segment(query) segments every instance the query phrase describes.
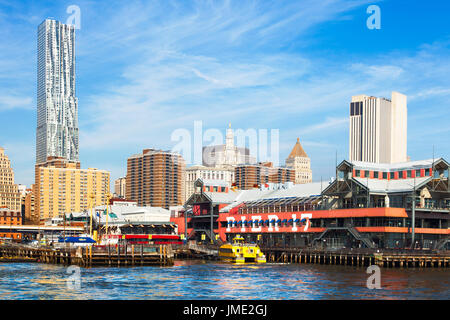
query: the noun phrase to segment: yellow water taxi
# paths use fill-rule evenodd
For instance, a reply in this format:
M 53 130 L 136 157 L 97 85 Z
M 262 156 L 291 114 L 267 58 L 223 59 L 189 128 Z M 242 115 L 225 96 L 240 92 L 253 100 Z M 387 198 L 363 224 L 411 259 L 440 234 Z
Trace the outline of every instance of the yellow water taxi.
M 230 243 L 223 245 L 219 248 L 219 258 L 224 261 L 236 263 L 247 263 L 251 262 L 260 263 L 266 263 L 266 257 L 261 251 L 257 244 L 253 244 L 245 243 L 244 238 L 238 236 L 233 239 L 233 241 L 230 245 Z

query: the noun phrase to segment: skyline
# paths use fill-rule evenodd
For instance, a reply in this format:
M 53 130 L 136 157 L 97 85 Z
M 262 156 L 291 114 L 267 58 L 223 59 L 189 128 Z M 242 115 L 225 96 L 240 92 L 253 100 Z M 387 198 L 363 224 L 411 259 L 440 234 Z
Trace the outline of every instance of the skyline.
M 80 158 L 83 167 L 93 167 L 111 171 L 111 181 L 126 174 L 126 158 L 145 148 L 170 149 L 175 143 L 170 141 L 170 133 L 179 128 L 192 130 L 194 121 L 201 120 L 206 128 L 216 128 L 224 132 L 230 121 L 235 129 L 280 129 L 280 166 L 288 155 L 298 136 L 310 158 L 314 182 L 334 176 L 336 150 L 339 161 L 348 158 L 348 110 L 352 95 L 364 94 L 389 98 L 391 91 L 398 91 L 408 96 L 408 154 L 412 160 L 431 159 L 434 145 L 436 157 L 449 155 L 448 134 L 445 117 L 449 112 L 444 106 L 434 113 L 436 105 L 445 106 L 450 94 L 448 74 L 450 69 L 448 36 L 436 27 L 444 10 L 436 10 L 426 29 L 416 33 L 415 39 L 395 39 L 406 24 L 409 34 L 419 30 L 420 26 L 404 22 L 422 14 L 422 28 L 427 24 L 427 10 L 409 3 L 407 15 L 401 10 L 403 6 L 390 1 L 331 1 L 319 4 L 313 2 L 289 3 L 283 8 L 276 8 L 272 3 L 239 3 L 225 0 L 217 5 L 198 3 L 194 6 L 182 4 L 166 6 L 158 2 L 146 5 L 135 2 L 123 9 L 116 1 L 109 6 L 80 1 L 82 28 L 76 31 L 77 96 L 79 100 Z M 43 20 L 52 16 L 64 23 L 68 15 L 65 10 L 71 3 L 38 6 L 29 2 L 11 3 L 0 1 L 0 36 L 7 40 L 0 44 L 0 67 L 2 71 L 0 79 L 0 143 L 12 162 L 17 183 L 31 185 L 34 179 L 36 94 L 36 57 L 37 27 Z M 381 30 L 369 30 L 365 25 L 367 17 L 366 7 L 376 3 L 381 7 Z M 105 12 L 106 21 L 96 19 L 96 9 Z M 360 46 L 348 40 L 350 29 Z M 10 136 L 13 128 L 18 135 Z

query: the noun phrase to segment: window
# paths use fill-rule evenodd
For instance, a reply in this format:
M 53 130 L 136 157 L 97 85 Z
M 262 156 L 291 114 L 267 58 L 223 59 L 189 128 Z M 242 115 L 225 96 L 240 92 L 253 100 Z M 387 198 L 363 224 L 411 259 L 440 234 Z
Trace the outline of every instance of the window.
M 387 172 L 383 172 L 383 179 L 387 179 L 388 177 L 388 173 Z
M 376 171 L 374 173 L 374 178 L 378 179 L 379 177 L 379 173 L 380 172 Z
M 355 177 L 360 177 L 360 170 L 355 170 Z
M 390 172 L 390 178 L 391 180 L 395 178 L 395 173 L 394 172 Z
M 412 170 L 408 170 L 407 173 L 407 178 L 411 178 L 412 176 Z

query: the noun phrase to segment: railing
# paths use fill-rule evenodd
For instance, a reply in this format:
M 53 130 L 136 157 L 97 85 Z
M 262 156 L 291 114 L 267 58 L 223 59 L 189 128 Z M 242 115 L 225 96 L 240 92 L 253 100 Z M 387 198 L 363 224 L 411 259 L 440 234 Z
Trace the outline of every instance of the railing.
M 218 253 L 218 247 L 216 246 L 199 245 L 189 242 L 188 244 L 188 248 L 191 250 L 203 253 L 209 255 L 217 255 Z
M 343 254 L 368 255 L 375 254 L 392 255 L 390 254 L 400 255 L 417 256 L 430 255 L 430 254 L 438 256 L 448 256 L 448 251 L 444 252 L 435 250 L 413 249 L 396 249 L 362 248 L 322 248 L 300 247 L 265 246 L 260 245 L 261 250 L 265 253 L 265 252 L 276 251 L 280 251 L 292 253 L 324 253 Z
M 269 210 L 264 210 L 262 207 L 259 211 L 258 209 L 252 210 L 253 209 L 247 210 L 244 207 L 239 213 L 244 215 L 247 214 L 281 213 L 283 212 L 312 211 L 330 210 L 349 209 L 377 208 L 386 208 L 386 205 L 380 205 L 372 203 L 369 204 L 365 203 L 356 204 L 340 205 L 336 205 L 337 200 L 331 202 L 327 204 L 315 205 L 304 208 L 301 206 L 296 210 L 288 206 L 287 208 L 274 206 L 276 207 Z M 416 204 L 415 209 L 424 210 L 441 210 L 450 211 L 450 204 L 446 205 L 426 204 L 424 206 L 420 206 L 420 204 Z M 406 203 L 399 204 L 391 202 L 389 208 L 404 208 L 408 210 L 412 210 L 412 206 L 410 203 Z
M 313 243 L 321 240 L 328 231 L 333 230 L 345 230 L 351 233 L 355 239 L 361 241 L 369 248 L 373 248 L 375 247 L 373 242 L 368 237 L 363 235 L 356 230 L 355 228 L 351 227 L 329 227 L 321 233 L 317 238 L 313 239 Z

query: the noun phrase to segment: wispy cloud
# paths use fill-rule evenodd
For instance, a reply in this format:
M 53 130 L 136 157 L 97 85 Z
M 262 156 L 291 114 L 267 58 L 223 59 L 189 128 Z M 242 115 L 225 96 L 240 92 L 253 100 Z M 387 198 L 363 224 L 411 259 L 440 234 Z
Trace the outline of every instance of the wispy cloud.
M 449 44 L 444 41 L 431 42 L 410 50 L 372 54 L 369 50 L 362 55 L 330 52 L 326 43 L 312 54 L 308 49 L 317 31 L 325 24 L 352 21 L 356 9 L 365 12 L 365 6 L 378 1 L 311 0 L 304 1 L 242 1 L 132 1 L 125 3 L 121 1 L 98 2 L 78 1 L 82 16 L 82 29 L 77 31 L 77 94 L 79 98 L 80 138 L 81 158 L 87 165 L 113 170 L 113 178 L 123 173 L 127 157 L 146 147 L 171 148 L 170 134 L 177 128 L 192 129 L 194 120 L 202 120 L 205 127 L 225 128 L 230 121 L 234 128 L 255 128 L 280 129 L 280 160 L 288 153 L 299 136 L 313 162 L 313 172 L 325 172 L 321 165 L 329 162 L 323 150 L 337 149 L 341 156 L 347 155 L 348 105 L 352 95 L 365 94 L 389 97 L 392 90 L 407 94 L 410 115 L 428 115 L 431 123 L 441 117 L 431 112 L 432 104 L 448 104 L 450 63 Z M 9 89 L 0 91 L 0 112 L 17 108 L 27 110 L 35 103 L 36 27 L 47 15 L 66 21 L 64 3 L 50 9 L 31 5 L 10 4 L 7 15 L 2 14 L 0 1 L 0 36 L 8 40 L 0 43 L 0 87 Z M 409 136 L 420 135 L 414 126 L 420 122 L 420 116 L 411 116 Z M 21 21 L 20 33 L 14 31 L 16 21 Z M 36 130 L 33 122 L 30 130 Z M 334 151 L 331 156 L 334 163 Z

